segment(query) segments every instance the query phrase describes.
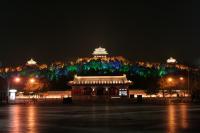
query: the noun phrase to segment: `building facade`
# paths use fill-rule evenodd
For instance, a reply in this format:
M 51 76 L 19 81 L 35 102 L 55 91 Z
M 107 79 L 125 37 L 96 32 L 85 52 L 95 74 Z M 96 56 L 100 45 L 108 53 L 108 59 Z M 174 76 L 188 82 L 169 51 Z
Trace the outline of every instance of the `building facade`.
M 131 81 L 127 80 L 126 75 L 120 76 L 77 76 L 77 74 L 74 78 L 74 80 L 69 82 L 69 85 L 72 86 L 72 96 L 73 100 L 108 100 L 116 98 L 128 98 L 129 96 L 129 91 L 128 87 L 133 83 Z

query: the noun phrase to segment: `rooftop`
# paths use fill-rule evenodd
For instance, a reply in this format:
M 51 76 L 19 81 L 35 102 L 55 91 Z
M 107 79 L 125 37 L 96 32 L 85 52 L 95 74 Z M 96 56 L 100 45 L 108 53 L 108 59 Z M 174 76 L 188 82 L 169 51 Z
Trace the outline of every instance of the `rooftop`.
M 108 53 L 105 48 L 99 47 L 100 48 L 96 48 L 93 53 L 94 56 L 104 56 L 108 55 Z
M 177 63 L 177 60 L 172 57 L 171 56 L 168 60 L 167 58 L 167 63 Z
M 28 60 L 26 64 L 30 66 L 35 65 L 37 65 L 37 62 L 32 59 L 29 60 L 29 62 Z
M 125 74 L 122 76 L 79 76 L 75 75 L 74 80 L 69 82 L 71 85 L 84 85 L 82 84 L 86 85 L 89 84 L 87 85 L 95 84 L 93 85 L 98 84 L 132 84 L 132 81 L 128 80 L 127 79 L 126 75 Z

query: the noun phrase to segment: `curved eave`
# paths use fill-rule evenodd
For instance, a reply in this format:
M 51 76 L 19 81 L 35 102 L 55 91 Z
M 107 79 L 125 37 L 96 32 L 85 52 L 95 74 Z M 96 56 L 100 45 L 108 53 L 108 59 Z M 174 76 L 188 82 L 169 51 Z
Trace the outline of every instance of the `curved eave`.
M 104 83 L 100 84 L 85 84 L 79 83 L 81 84 L 75 83 L 68 83 L 68 85 L 73 86 L 89 86 L 102 85 L 110 85 L 108 86 L 115 85 L 131 85 L 134 83 L 113 83 L 109 84 L 111 83 L 107 84 Z

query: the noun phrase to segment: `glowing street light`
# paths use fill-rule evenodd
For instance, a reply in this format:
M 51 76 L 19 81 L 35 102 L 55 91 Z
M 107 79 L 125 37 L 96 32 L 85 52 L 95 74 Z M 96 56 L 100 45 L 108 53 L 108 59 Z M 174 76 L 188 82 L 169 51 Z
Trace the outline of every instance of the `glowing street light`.
M 18 83 L 22 80 L 21 79 L 20 77 L 16 77 L 15 79 L 14 77 L 14 82 L 17 83 Z
M 173 80 L 174 79 L 170 77 L 166 80 L 169 82 L 172 82 Z
M 33 84 L 33 82 L 34 84 L 36 80 L 34 78 L 30 78 L 32 79 L 29 79 L 29 82 Z
M 185 79 L 182 77 L 178 78 L 182 81 Z

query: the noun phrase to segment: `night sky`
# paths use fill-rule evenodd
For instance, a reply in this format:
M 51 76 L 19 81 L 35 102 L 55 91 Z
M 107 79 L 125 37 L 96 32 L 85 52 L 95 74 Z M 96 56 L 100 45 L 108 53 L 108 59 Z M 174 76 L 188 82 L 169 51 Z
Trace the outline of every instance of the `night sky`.
M 105 3 L 101 2 L 87 3 L 30 3 L 17 1 L 16 3 L 8 2 L 0 2 L 0 47 L 0 60 L 4 66 L 7 65 L 16 65 L 24 64 L 29 58 L 33 58 L 40 63 L 49 63 L 58 60 L 66 61 L 80 57 L 90 56 L 94 49 L 99 46 L 105 47 L 111 55 L 121 55 L 132 61 L 142 60 L 156 62 L 164 62 L 168 57 L 173 56 L 180 62 L 196 64 L 200 64 L 199 46 L 200 44 L 200 12 L 199 3 L 192 1 L 169 2 L 166 0 L 149 2 L 123 3 Z

